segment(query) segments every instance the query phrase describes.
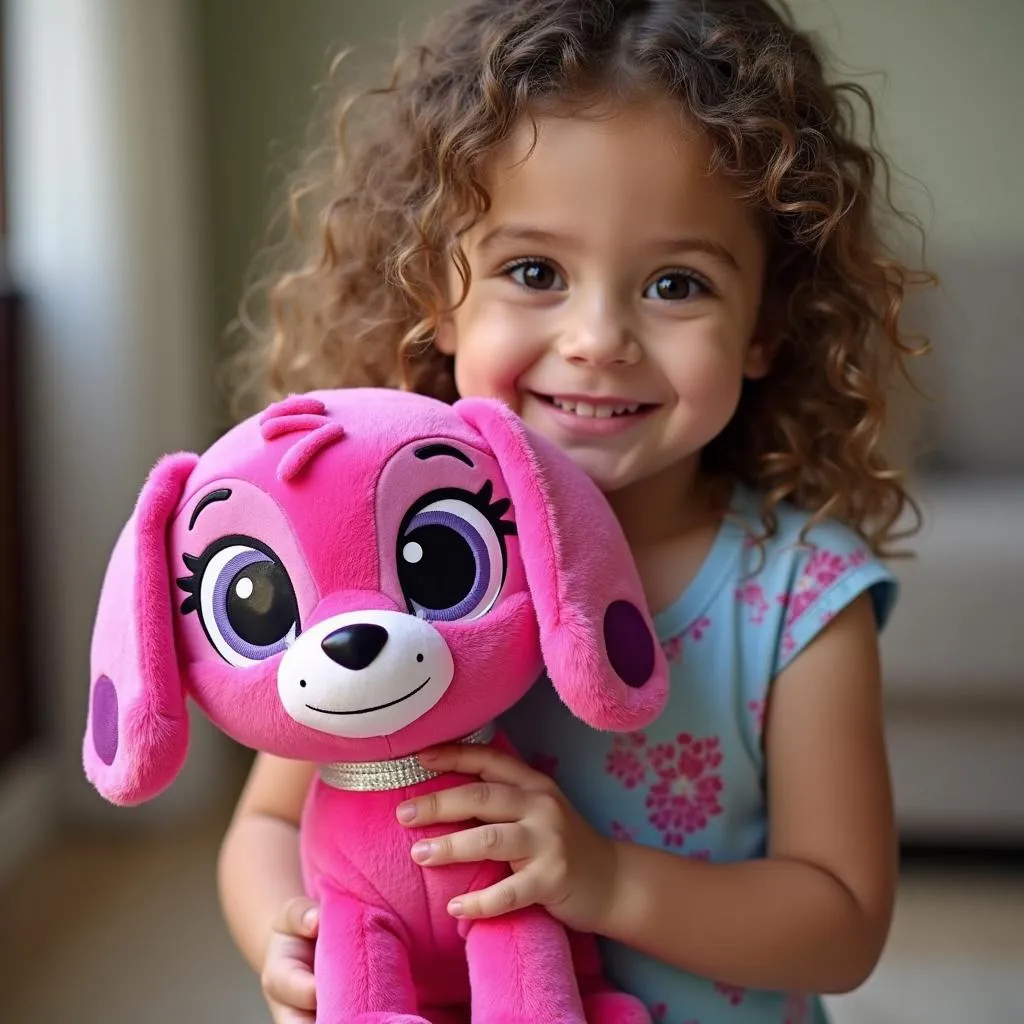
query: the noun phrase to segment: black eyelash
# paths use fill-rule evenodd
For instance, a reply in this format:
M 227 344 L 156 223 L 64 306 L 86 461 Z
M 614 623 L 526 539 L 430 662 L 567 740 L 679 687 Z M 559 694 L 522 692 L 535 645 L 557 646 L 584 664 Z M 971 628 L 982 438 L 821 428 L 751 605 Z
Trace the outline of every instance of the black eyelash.
M 650 283 L 655 283 L 662 278 L 672 275 L 678 275 L 697 285 L 707 296 L 714 296 L 716 292 L 711 283 L 705 276 L 697 271 L 688 268 L 676 267 L 661 271 L 657 276 L 651 279 Z
M 523 267 L 537 264 L 546 266 L 555 269 L 553 262 L 549 259 L 542 257 L 520 257 L 512 260 L 507 263 L 500 268 L 501 273 L 509 273 L 514 270 Z
M 507 498 L 493 500 L 493 484 L 488 480 L 474 496 L 476 507 L 486 516 L 500 536 L 517 535 L 517 525 L 512 521 L 503 519 L 504 515 L 511 509 L 511 500 Z
M 181 614 L 187 614 L 198 609 L 197 594 L 198 581 L 201 577 L 201 569 L 203 558 L 183 552 L 182 559 L 190 574 L 179 578 L 175 582 L 179 589 L 186 592 L 189 596 L 184 599 L 180 607 Z

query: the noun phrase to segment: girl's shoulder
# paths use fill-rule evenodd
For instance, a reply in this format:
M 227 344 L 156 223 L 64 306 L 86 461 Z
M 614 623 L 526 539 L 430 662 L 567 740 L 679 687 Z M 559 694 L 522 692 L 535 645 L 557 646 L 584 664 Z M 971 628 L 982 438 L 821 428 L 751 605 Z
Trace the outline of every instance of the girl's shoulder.
M 886 625 L 898 595 L 898 582 L 888 566 L 875 555 L 860 534 L 832 519 L 812 522 L 812 515 L 787 502 L 780 503 L 775 510 L 775 531 L 761 540 L 761 494 L 738 488 L 732 504 L 732 514 L 740 529 L 734 536 L 740 552 L 736 560 L 735 599 L 767 614 L 766 604 L 772 603 L 782 640 L 777 670 L 808 644 L 842 609 L 866 592 L 870 595 L 880 631 Z

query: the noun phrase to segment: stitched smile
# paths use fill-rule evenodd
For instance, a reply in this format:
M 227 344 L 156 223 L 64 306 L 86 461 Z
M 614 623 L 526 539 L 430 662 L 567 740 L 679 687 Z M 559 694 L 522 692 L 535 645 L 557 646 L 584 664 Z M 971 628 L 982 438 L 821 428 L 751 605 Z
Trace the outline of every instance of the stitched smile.
M 354 710 L 331 710 L 319 708 L 312 705 L 307 704 L 306 707 L 311 710 L 321 713 L 331 715 L 356 715 L 374 712 L 394 706 L 410 698 L 422 690 L 432 680 L 429 676 L 424 682 L 414 689 L 403 696 L 389 702 L 376 706 Z

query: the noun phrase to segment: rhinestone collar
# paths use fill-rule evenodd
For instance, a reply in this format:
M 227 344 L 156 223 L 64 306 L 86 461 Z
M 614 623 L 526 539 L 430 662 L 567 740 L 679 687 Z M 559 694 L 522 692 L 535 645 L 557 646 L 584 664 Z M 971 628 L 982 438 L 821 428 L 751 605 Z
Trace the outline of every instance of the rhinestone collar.
M 424 767 L 416 754 L 390 760 L 363 762 L 339 762 L 324 764 L 319 767 L 320 778 L 327 785 L 339 790 L 354 792 L 375 792 L 395 790 L 437 778 L 441 773 Z M 487 745 L 495 738 L 496 729 L 493 723 L 488 724 L 456 742 L 461 743 Z

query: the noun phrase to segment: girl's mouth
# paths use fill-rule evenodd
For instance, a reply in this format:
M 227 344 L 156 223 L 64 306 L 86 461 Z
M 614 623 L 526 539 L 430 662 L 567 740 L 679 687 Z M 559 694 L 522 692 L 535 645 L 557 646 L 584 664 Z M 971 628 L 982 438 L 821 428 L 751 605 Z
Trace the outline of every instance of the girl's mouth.
M 651 403 L 636 402 L 618 398 L 601 399 L 570 396 L 553 396 L 536 393 L 534 397 L 565 414 L 586 420 L 592 419 L 597 420 L 628 418 L 653 410 L 656 406 Z
M 650 403 L 632 401 L 621 397 L 599 398 L 571 395 L 547 395 L 531 392 L 531 396 L 535 399 L 564 438 L 608 438 L 628 433 L 634 426 L 642 423 L 660 406 Z

